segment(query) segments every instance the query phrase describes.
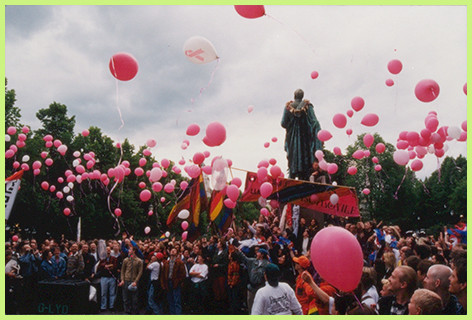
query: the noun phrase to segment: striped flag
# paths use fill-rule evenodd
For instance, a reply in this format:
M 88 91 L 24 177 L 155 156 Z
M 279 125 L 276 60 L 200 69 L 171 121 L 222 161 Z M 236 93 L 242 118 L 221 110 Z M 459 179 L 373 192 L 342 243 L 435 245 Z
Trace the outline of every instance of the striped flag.
M 217 228 L 224 234 L 230 226 L 233 220 L 233 210 L 225 206 L 223 201 L 224 199 L 224 191 L 219 191 L 213 190 L 211 197 L 209 211 L 210 221 L 214 222 Z
M 8 220 L 16 198 L 17 193 L 19 189 L 21 183 L 21 179 L 24 171 L 20 170 L 9 177 L 5 179 L 5 220 Z

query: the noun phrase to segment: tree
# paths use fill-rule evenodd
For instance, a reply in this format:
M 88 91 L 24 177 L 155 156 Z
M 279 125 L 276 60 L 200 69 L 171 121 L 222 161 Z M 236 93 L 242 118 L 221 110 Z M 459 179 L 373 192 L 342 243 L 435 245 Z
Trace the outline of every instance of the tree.
M 5 79 L 5 127 L 7 128 L 11 126 L 17 127 L 17 128 L 21 126 L 19 121 L 21 117 L 20 108 L 19 108 L 15 106 L 16 98 L 16 94 L 14 89 L 8 90 L 7 87 L 8 82 L 6 77 Z
M 48 134 L 52 135 L 56 139 L 60 139 L 63 144 L 68 145 L 71 143 L 74 136 L 75 116 L 69 117 L 67 115 L 67 107 L 64 105 L 56 102 L 52 102 L 47 109 L 41 109 L 36 113 L 36 117 L 41 121 L 43 127 L 41 129 L 37 130 L 37 134 L 43 136 Z

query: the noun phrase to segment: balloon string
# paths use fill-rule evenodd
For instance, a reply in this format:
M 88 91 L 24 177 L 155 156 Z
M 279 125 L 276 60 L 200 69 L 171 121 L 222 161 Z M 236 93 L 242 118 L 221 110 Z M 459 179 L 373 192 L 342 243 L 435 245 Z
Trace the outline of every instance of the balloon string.
M 297 30 L 289 26 L 280 20 L 271 15 L 270 15 L 266 13 L 265 15 L 270 18 L 277 22 L 281 25 L 285 27 L 287 27 L 299 37 L 310 49 L 313 53 L 314 54 L 316 55 L 315 49 L 314 49 L 306 39 L 306 38 L 301 35 Z
M 119 89 L 118 80 L 115 80 L 116 96 L 116 105 L 119 115 L 121 123 L 121 125 L 118 130 L 119 131 L 123 128 L 124 124 L 124 121 L 122 115 L 121 110 L 119 106 Z
M 204 91 L 212 84 L 214 76 L 219 66 L 220 60 L 220 58 L 217 58 L 216 60 L 217 62 L 211 74 L 210 79 L 208 83 L 205 87 L 200 88 L 199 94 L 197 98 L 192 98 L 191 101 L 192 104 L 198 99 L 200 98 L 203 92 Z M 191 112 L 191 110 L 187 111 L 190 112 Z
M 405 166 L 405 172 L 401 181 L 394 195 L 395 200 L 398 200 L 398 193 L 400 188 L 406 177 L 407 172 L 408 168 L 409 167 Z

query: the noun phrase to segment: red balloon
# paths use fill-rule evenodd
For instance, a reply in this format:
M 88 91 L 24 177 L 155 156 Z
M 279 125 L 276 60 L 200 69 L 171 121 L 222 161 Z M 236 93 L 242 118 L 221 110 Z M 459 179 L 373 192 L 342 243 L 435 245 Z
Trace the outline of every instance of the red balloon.
M 426 79 L 421 81 L 416 85 L 415 90 L 415 94 L 418 99 L 423 102 L 430 102 L 434 100 L 438 97 L 440 90 L 439 86 L 434 80 L 428 79 Z
M 384 144 L 382 143 L 378 143 L 376 146 L 376 150 L 378 154 L 379 152 L 379 154 L 384 152 L 386 148 Z
M 389 85 L 389 87 L 394 85 L 394 81 L 391 79 L 387 79 L 385 82 L 388 87 Z
M 395 59 L 389 62 L 387 67 L 388 67 L 389 72 L 393 74 L 397 74 L 401 72 L 402 68 L 402 64 L 399 60 Z
M 374 141 L 374 137 L 370 134 L 365 134 L 367 135 L 364 135 L 363 139 L 364 145 L 368 148 L 372 145 Z
M 198 165 L 202 164 L 205 159 L 205 157 L 203 153 L 199 152 L 198 152 L 194 154 L 193 159 L 194 164 Z
M 349 109 L 349 111 L 348 109 L 346 113 L 348 116 L 349 117 L 351 118 L 352 117 L 354 113 L 353 110 Z
M 353 166 L 352 166 L 350 167 L 349 167 L 347 171 L 349 173 L 347 174 L 353 175 L 357 173 L 357 167 Z
M 347 122 L 346 116 L 343 114 L 339 113 L 334 115 L 332 120 L 334 125 L 338 128 L 342 129 L 343 128 L 346 126 Z
M 68 208 L 64 208 L 63 212 L 65 216 L 69 216 L 71 212 L 72 211 Z
M 264 15 L 265 15 L 265 9 L 263 5 L 234 5 L 235 9 L 239 15 L 240 15 L 245 18 L 252 19 L 260 17 Z
M 362 275 L 363 263 L 363 257 L 362 250 L 355 236 L 345 229 L 340 227 L 327 227 L 318 232 L 312 241 L 310 250 L 311 254 L 311 259 L 316 270 L 323 279 L 340 290 L 347 292 L 354 290 L 358 285 Z
M 43 181 L 41 184 L 42 189 L 44 190 L 48 190 L 49 188 L 49 183 L 47 181 Z
M 411 169 L 414 171 L 418 171 L 422 169 L 423 168 L 423 164 L 422 161 L 417 159 L 418 160 L 414 160 L 411 164 Z
M 146 202 L 149 201 L 152 195 L 150 191 L 146 189 L 144 190 L 142 190 L 140 194 L 140 199 L 142 202 Z
M 12 241 L 17 242 L 19 239 L 20 238 L 16 235 L 15 235 L 13 236 L 12 237 Z
M 212 122 L 207 126 L 206 131 L 206 135 L 203 139 L 203 141 L 206 145 L 211 146 L 218 146 L 222 144 L 226 139 L 226 130 L 224 126 L 220 123 L 218 122 Z
M 311 78 L 314 79 L 316 79 L 319 75 L 320 74 L 316 71 L 313 71 L 311 74 Z
M 361 122 L 361 124 L 365 125 L 366 126 L 371 127 L 377 125 L 379 118 L 377 114 L 371 113 L 370 114 L 366 114 L 363 118 Z
M 122 212 L 120 208 L 117 208 L 114 210 L 114 214 L 118 217 L 120 217 L 122 214 Z
M 122 52 L 114 55 L 110 58 L 109 64 L 109 68 L 113 76 L 117 79 L 123 81 L 127 81 L 133 79 L 136 75 L 138 71 L 138 65 L 137 61 L 131 54 Z
M 198 124 L 192 124 L 190 125 L 189 125 L 186 131 L 186 134 L 190 136 L 194 136 L 198 134 L 200 131 L 200 126 L 199 128 Z

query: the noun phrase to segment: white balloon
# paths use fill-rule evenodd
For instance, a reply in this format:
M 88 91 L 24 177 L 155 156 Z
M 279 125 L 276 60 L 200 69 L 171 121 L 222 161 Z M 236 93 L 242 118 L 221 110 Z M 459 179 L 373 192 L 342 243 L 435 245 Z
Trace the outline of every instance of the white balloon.
M 334 182 L 333 180 L 332 185 L 337 186 L 337 182 L 335 180 Z
M 170 232 L 168 230 L 166 233 L 165 231 L 165 236 L 168 238 L 170 236 Z
M 189 217 L 190 213 L 187 209 L 184 209 L 180 211 L 178 215 L 178 218 L 183 219 L 187 219 Z
M 435 151 L 435 149 L 433 145 L 429 145 L 428 148 L 428 153 L 433 154 Z
M 332 194 L 330 197 L 330 202 L 334 205 L 336 205 L 337 204 L 339 200 L 339 196 L 336 194 Z
M 24 155 L 22 158 L 22 162 L 28 162 L 30 159 L 31 158 L 27 155 Z
M 69 182 L 68 185 L 69 188 L 72 189 L 74 188 L 74 183 L 73 182 Z
M 5 136 L 5 140 L 6 142 L 10 142 L 11 140 L 11 139 L 10 135 L 6 134 Z
M 70 188 L 67 186 L 66 185 L 63 189 L 64 194 L 65 193 L 69 193 L 70 192 Z
M 196 64 L 204 64 L 212 61 L 218 58 L 216 51 L 212 43 L 207 39 L 201 36 L 195 36 L 186 40 L 183 47 L 184 54 L 186 55 L 187 59 Z
M 80 163 L 78 159 L 75 159 L 72 164 L 73 164 L 73 167 L 77 167 Z
M 74 151 L 73 156 L 77 158 L 80 157 L 81 153 L 78 151 Z
M 221 190 L 226 186 L 227 182 L 227 178 L 229 169 L 228 168 L 228 164 L 226 160 L 222 158 L 217 158 L 213 163 L 212 167 L 211 184 L 214 190 L 220 191 Z
M 162 170 L 160 168 L 156 167 L 155 167 L 151 169 L 149 179 L 152 182 L 157 182 L 161 179 L 162 175 Z
M 66 199 L 68 202 L 72 202 L 74 199 L 74 197 L 70 195 L 66 197 Z
M 83 182 L 82 181 L 82 176 L 81 175 L 77 175 L 76 177 L 76 181 L 79 183 Z
M 146 235 L 147 234 L 148 234 L 151 230 L 149 226 L 145 227 L 144 231 Z
M 448 136 L 449 136 L 454 139 L 459 139 L 461 134 L 461 129 L 455 126 L 451 126 L 453 127 L 448 127 L 447 132 Z

